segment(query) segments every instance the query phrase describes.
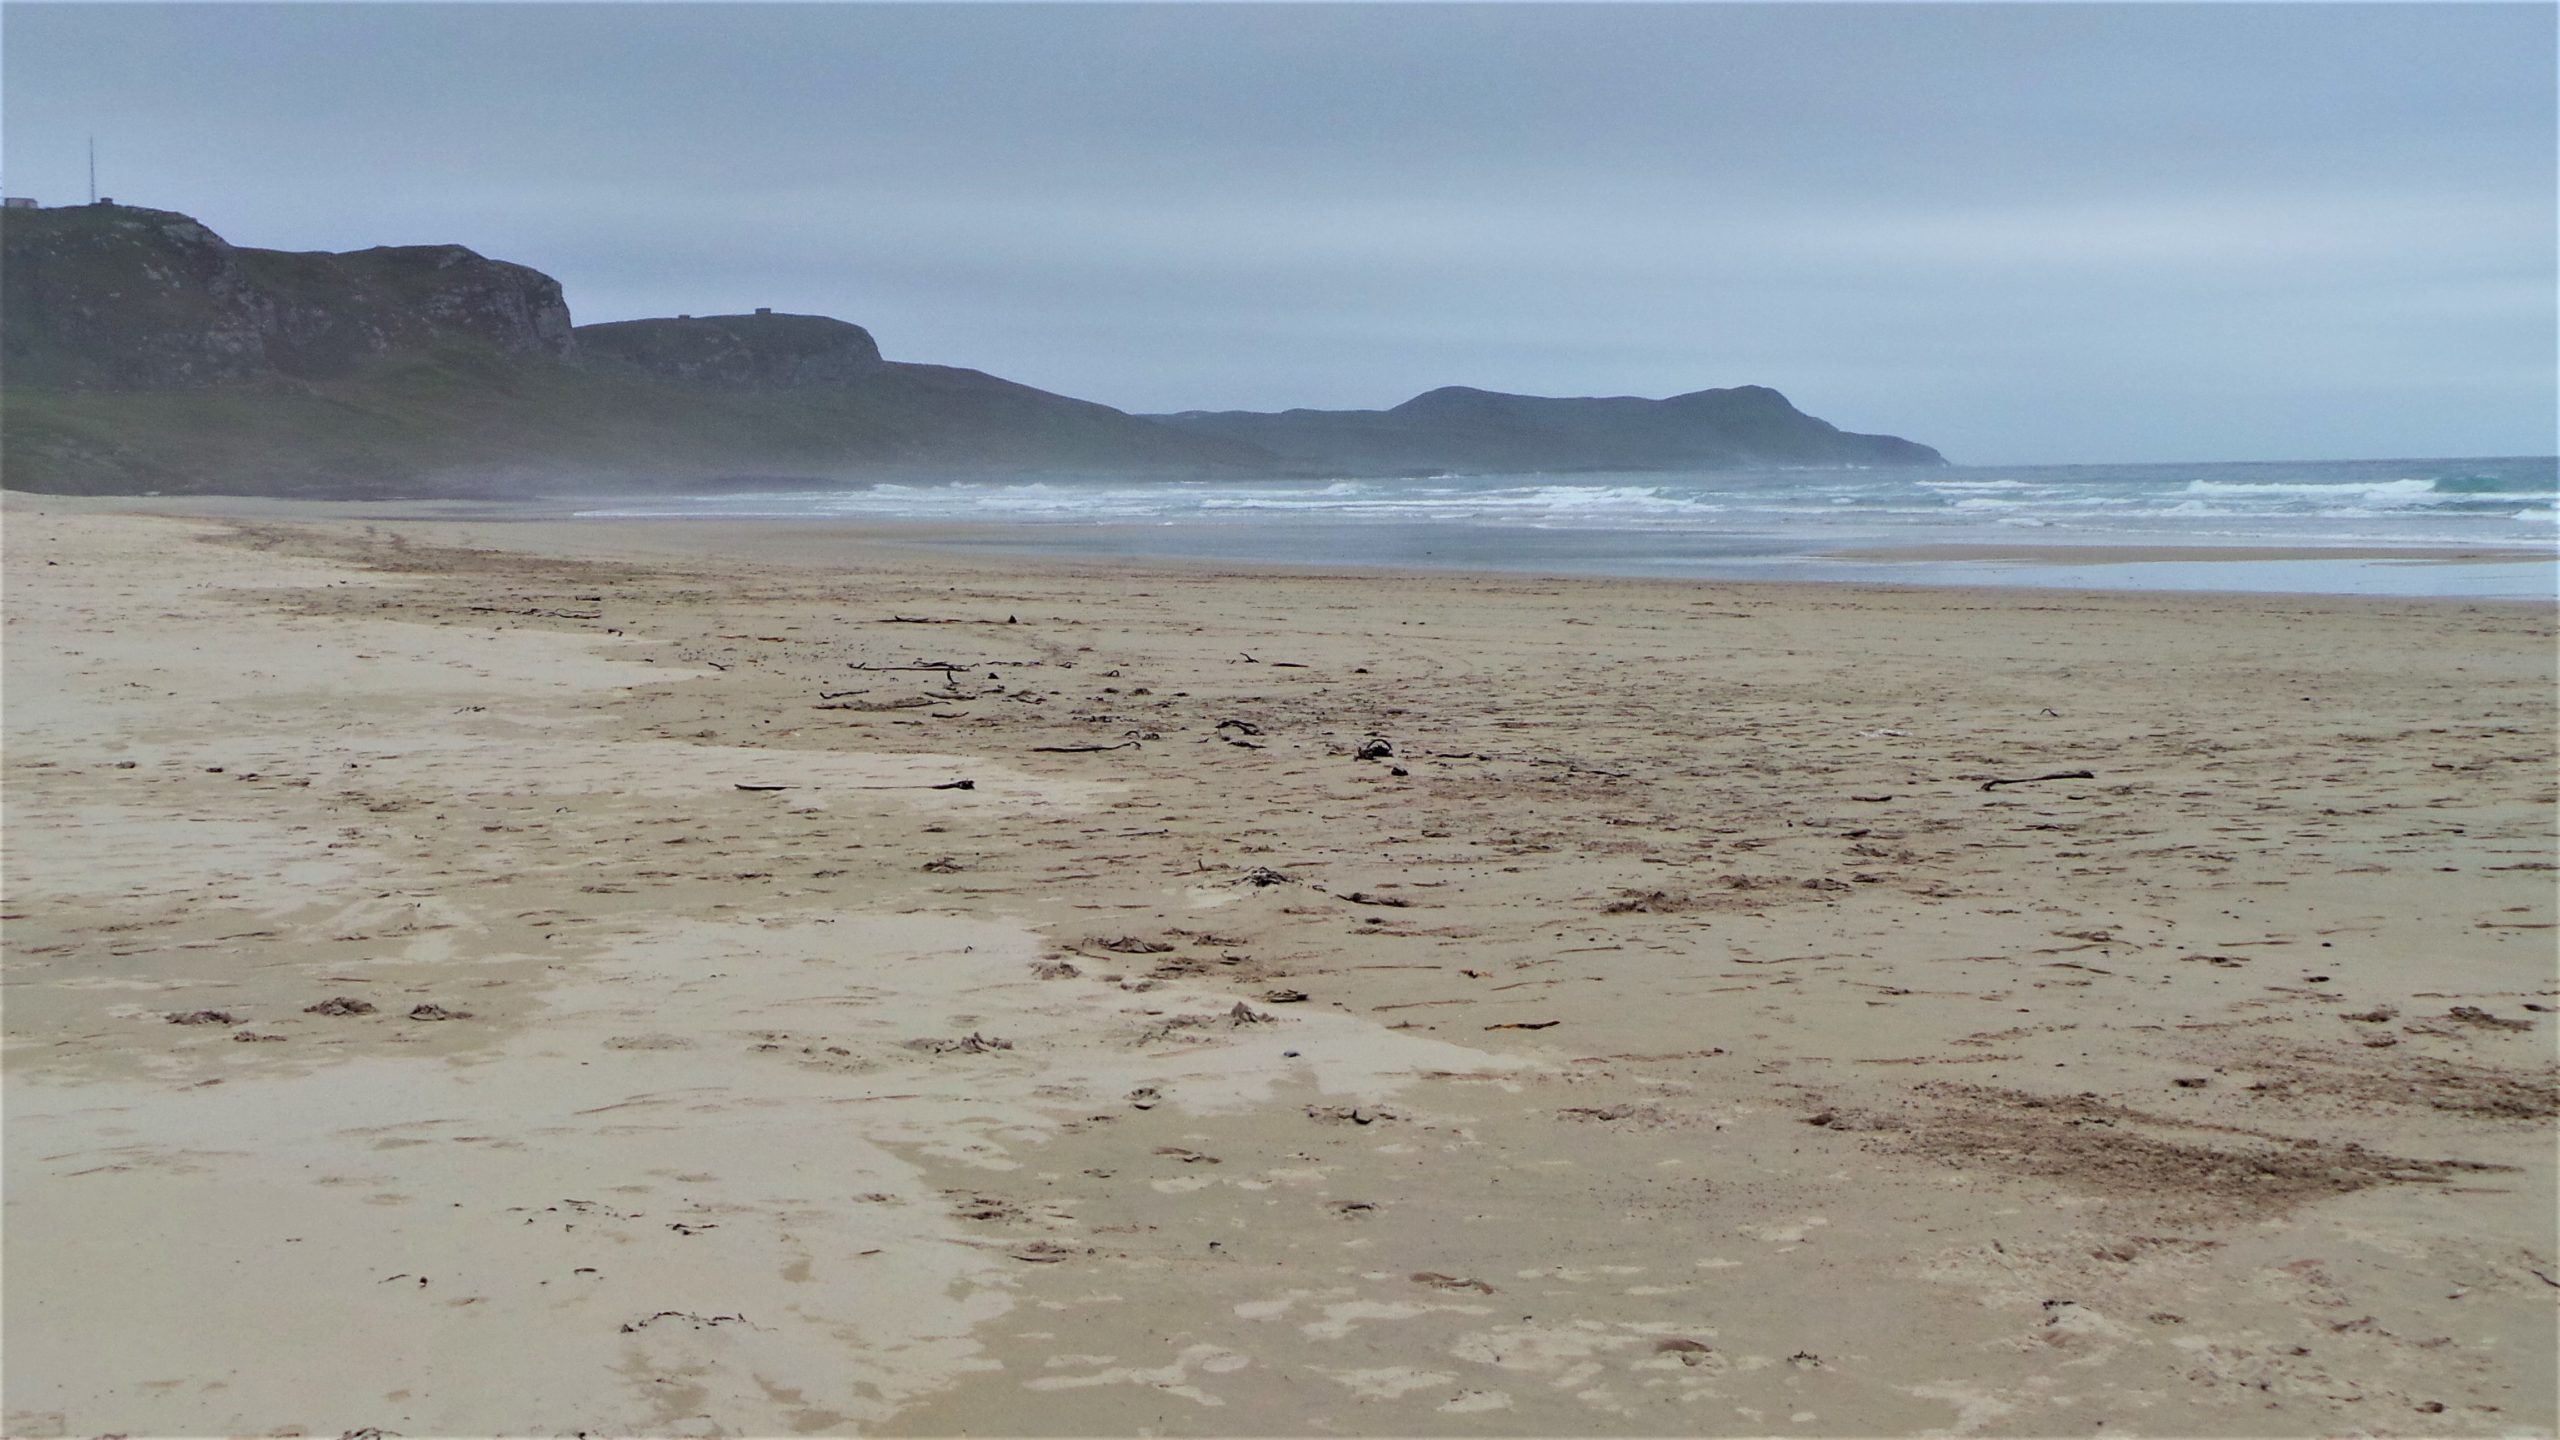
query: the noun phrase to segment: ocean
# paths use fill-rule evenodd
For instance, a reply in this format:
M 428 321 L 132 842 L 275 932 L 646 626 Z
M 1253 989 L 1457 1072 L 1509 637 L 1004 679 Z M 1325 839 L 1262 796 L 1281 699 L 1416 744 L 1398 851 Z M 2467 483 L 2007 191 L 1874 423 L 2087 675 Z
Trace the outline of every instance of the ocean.
M 1335 566 L 1415 567 L 1630 576 L 1679 576 L 2551 599 L 2560 580 L 2560 459 L 2530 457 L 2309 462 L 1791 470 L 1268 481 L 1137 481 L 1115 478 L 880 482 L 824 490 L 743 488 L 588 505 L 578 513 L 599 518 L 762 518 L 869 522 L 937 544 L 1031 552 Z

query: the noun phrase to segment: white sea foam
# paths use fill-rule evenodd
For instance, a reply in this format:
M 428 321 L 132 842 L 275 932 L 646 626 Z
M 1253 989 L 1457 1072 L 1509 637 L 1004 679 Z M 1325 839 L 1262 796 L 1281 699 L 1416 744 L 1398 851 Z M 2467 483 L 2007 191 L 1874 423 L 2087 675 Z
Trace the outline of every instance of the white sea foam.
M 896 479 L 846 488 L 631 499 L 587 514 L 1018 524 L 1053 538 L 1043 542 L 1105 547 L 1142 533 L 1149 554 L 1483 565 L 1546 563 L 1621 573 L 1695 573 L 1702 564 L 1756 565 L 1790 555 L 1872 544 L 1955 542 L 2034 532 L 2055 543 L 2434 547 L 2524 544 L 2541 551 L 2560 548 L 2552 461 L 2457 461 L 2282 465 L 2014 467 L 2000 470 L 1834 470 L 1405 478 L 1316 477 L 1302 480 Z
M 2422 504 L 2453 497 L 2439 493 L 2431 480 L 2402 478 L 2376 482 L 2227 482 L 2197 479 L 2186 484 L 2185 493 L 2193 495 L 2266 498 L 2281 496 L 2297 496 L 2312 499 L 2338 499 L 2353 497 L 2372 503 Z

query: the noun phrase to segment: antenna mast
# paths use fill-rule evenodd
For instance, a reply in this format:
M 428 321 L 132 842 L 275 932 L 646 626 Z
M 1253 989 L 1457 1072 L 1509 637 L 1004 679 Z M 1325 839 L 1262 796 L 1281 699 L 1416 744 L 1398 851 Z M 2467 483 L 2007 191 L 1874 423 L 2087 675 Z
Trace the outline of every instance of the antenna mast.
M 93 134 L 88 141 L 89 204 L 95 205 L 97 201 L 95 139 Z

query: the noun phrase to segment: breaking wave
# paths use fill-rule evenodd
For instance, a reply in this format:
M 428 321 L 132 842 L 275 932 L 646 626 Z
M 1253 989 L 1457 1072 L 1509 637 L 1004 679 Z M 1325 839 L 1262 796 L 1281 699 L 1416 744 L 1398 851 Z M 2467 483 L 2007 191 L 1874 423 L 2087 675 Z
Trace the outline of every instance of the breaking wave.
M 2322 546 L 2550 545 L 2560 504 L 2560 461 L 2365 461 L 2291 465 L 2069 466 L 1907 470 L 1767 470 L 1742 472 L 1225 481 L 1145 481 L 1122 479 L 903 479 L 829 488 L 637 499 L 587 514 L 1200 527 L 1426 526 L 1683 536 L 1775 547 L 1946 541 L 2026 527 L 2058 542 Z

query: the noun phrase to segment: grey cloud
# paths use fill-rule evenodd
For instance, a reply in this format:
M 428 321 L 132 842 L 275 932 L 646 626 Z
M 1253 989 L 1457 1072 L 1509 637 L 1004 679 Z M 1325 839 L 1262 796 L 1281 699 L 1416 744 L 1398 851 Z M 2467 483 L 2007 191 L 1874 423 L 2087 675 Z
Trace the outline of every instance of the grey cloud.
M 1970 459 L 2260 458 L 2550 448 L 2553 381 L 2553 12 L 2513 5 L 1581 6 L 10 6 L 3 13 L 10 188 L 76 199 L 80 136 L 97 131 L 119 197 L 191 211 L 241 242 L 308 248 L 451 239 L 558 274 L 583 320 L 771 304 L 864 322 L 895 356 L 966 364 L 1134 409 L 1386 404 L 1441 382 L 1563 393 L 1655 393 L 1755 380 L 1854 427 L 1903 430 Z

